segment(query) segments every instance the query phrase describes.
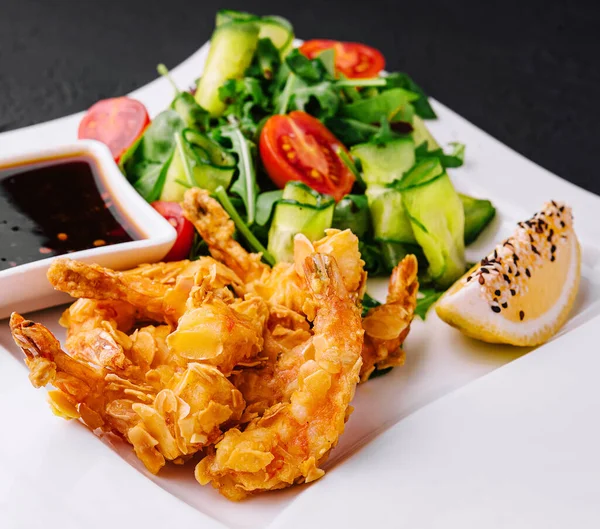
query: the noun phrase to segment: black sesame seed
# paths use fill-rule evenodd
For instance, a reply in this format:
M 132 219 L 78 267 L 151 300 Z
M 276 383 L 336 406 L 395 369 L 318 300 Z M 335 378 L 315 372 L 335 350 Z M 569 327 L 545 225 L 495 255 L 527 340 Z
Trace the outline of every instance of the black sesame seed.
M 561 220 L 561 226 L 563 229 L 566 225 L 565 222 Z
M 514 263 L 518 263 L 516 262 L 520 259 L 519 258 L 517 254 L 513 254 L 513 257 L 512 255 Z
M 556 258 L 554 257 L 556 256 L 552 255 L 550 260 L 552 261 L 550 262 L 554 262 Z
M 515 296 L 516 294 L 516 290 L 514 289 L 510 289 L 510 292 L 512 296 Z
M 485 274 L 489 274 L 490 273 L 488 269 L 486 268 L 481 268 L 481 273 Z
M 557 252 L 556 251 L 556 247 L 557 246 L 553 245 L 551 247 L 551 253 Z
M 532 244 L 531 247 L 532 250 L 535 254 L 540 255 L 536 247 Z
M 521 310 L 519 313 L 520 320 L 522 321 L 524 319 L 524 315 L 525 317 L 524 311 Z
M 502 306 L 505 310 L 508 306 L 508 303 L 507 302 L 503 302 L 505 303 L 502 303 Z
M 511 281 L 508 275 L 507 274 L 503 274 L 503 277 L 506 282 L 510 283 Z
M 559 210 L 561 213 L 564 212 L 565 207 L 563 206 L 562 205 L 559 209 Z
M 521 274 L 519 270 L 517 270 L 516 274 L 515 272 L 515 277 L 519 277 Z
M 472 276 L 468 276 L 466 279 L 466 282 L 468 282 L 472 280 Z
M 553 200 L 551 202 L 557 209 L 558 207 L 557 203 Z
M 514 273 L 512 271 L 512 269 L 509 265 L 508 269 L 508 273 L 510 274 Z
M 531 273 L 529 269 L 527 268 L 526 267 L 525 272 L 527 276 L 527 277 L 531 277 Z
M 498 257 L 497 251 L 495 248 L 494 253 L 494 259 L 497 259 Z
M 492 311 L 496 312 L 494 313 L 499 313 L 501 312 L 501 308 L 498 306 L 494 306 L 496 305 L 492 306 L 491 307 Z
M 554 230 L 552 229 L 551 228 L 548 236 L 547 239 L 548 242 L 551 242 L 552 240 L 552 238 L 554 234 Z
M 500 296 L 501 295 L 501 291 L 497 289 L 496 291 L 495 289 L 495 294 L 496 296 Z

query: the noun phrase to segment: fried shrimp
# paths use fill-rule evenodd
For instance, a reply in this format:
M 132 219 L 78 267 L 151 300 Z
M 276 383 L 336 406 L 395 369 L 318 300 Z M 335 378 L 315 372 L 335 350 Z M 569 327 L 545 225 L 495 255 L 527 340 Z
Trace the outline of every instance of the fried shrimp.
M 222 261 L 236 273 L 245 283 L 246 292 L 254 292 L 273 305 L 281 305 L 304 314 L 311 309 L 305 305 L 306 297 L 304 288 L 303 265 L 305 258 L 315 252 L 333 256 L 339 264 L 340 272 L 347 290 L 356 299 L 361 299 L 364 294 L 367 277 L 358 247 L 358 238 L 349 230 L 342 231 L 333 229 L 326 230 L 325 236 L 312 244 L 304 235 L 297 235 L 295 241 L 295 263 L 279 263 L 272 268 L 260 261 L 261 255 L 249 253 L 233 238 L 234 224 L 219 203 L 206 191 L 198 188 L 186 191 L 183 207 L 185 216 L 195 225 L 198 232 L 207 244 L 213 257 Z
M 263 336 L 264 328 L 269 312 L 266 302 L 256 295 L 247 295 L 245 299 L 233 299 L 229 290 L 222 289 L 211 290 L 211 278 L 202 276 L 199 272 L 197 279 L 200 283 L 191 292 L 188 301 L 188 309 L 179 320 L 177 328 L 167 339 L 167 344 L 172 353 L 189 361 L 197 361 L 218 367 L 225 375 L 229 375 L 236 365 L 251 365 L 263 348 Z
M 208 246 L 211 254 L 217 260 L 222 262 L 241 278 L 244 282 L 248 282 L 259 279 L 264 273 L 269 273 L 270 268 L 265 264 L 261 262 L 261 255 L 248 253 L 233 237 L 235 230 L 235 225 L 228 215 L 218 202 L 210 196 L 208 191 L 198 188 L 193 188 L 186 191 L 182 205 L 185 217 L 194 224 L 197 231 Z
M 196 467 L 196 477 L 201 484 L 211 483 L 230 499 L 241 500 L 250 493 L 287 487 L 294 483 L 314 481 L 325 473 L 318 466 L 337 443 L 338 437 L 342 433 L 359 375 L 362 362 L 363 331 L 358 308 L 349 297 L 334 259 L 321 254 L 315 254 L 306 259 L 305 269 L 306 281 L 315 305 L 316 314 L 313 324 L 313 333 L 305 345 L 304 362 L 298 373 L 297 385 L 288 402 L 281 402 L 267 409 L 262 416 L 251 421 L 243 432 L 236 428 L 229 429 L 215 447 Z
M 366 381 L 374 370 L 401 365 L 404 363 L 404 353 L 401 346 L 409 332 L 417 302 L 418 284 L 417 276 L 418 264 L 415 255 L 408 255 L 393 269 L 389 282 L 388 296 L 385 304 L 370 309 L 362 323 L 365 331 L 365 342 L 363 350 L 363 365 L 361 369 L 361 382 Z
M 88 298 L 100 300 L 118 300 L 125 301 L 133 306 L 146 317 L 151 320 L 176 322 L 185 309 L 180 303 L 168 304 L 165 300 L 167 293 L 173 287 L 140 275 L 118 272 L 92 264 L 61 258 L 53 261 L 49 268 L 47 275 L 50 282 L 56 289 L 67 293 L 76 298 Z
M 92 430 L 100 430 L 117 434 L 130 442 L 138 456 L 151 472 L 157 473 L 167 460 L 182 461 L 219 438 L 226 427 L 238 421 L 244 408 L 243 398 L 222 373 L 212 366 L 195 363 L 189 363 L 185 369 L 170 370 L 170 376 L 147 381 L 133 377 L 128 380 L 107 369 L 74 359 L 62 350 L 58 341 L 47 328 L 13 313 L 10 322 L 11 332 L 16 343 L 24 352 L 32 383 L 36 388 L 51 384 L 57 389 L 48 392 L 50 405 L 55 414 L 66 419 L 80 419 Z M 167 383 L 161 387 L 160 383 L 166 379 Z

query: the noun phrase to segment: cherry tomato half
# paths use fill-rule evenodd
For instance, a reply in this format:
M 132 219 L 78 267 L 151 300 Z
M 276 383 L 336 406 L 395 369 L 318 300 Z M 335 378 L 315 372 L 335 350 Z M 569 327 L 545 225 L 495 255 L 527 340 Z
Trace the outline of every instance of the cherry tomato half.
M 187 259 L 190 253 L 193 242 L 195 231 L 193 224 L 184 217 L 182 209 L 179 203 L 175 202 L 161 201 L 156 201 L 151 204 L 153 208 L 167 220 L 174 227 L 177 232 L 177 238 L 173 246 L 163 261 L 177 261 Z
M 119 97 L 99 101 L 90 107 L 79 126 L 78 133 L 78 139 L 94 139 L 100 141 L 108 146 L 114 158 L 118 162 L 123 153 L 128 149 L 143 132 L 150 121 L 147 111 L 143 104 L 136 100 L 126 97 Z
M 282 189 L 288 181 L 301 181 L 320 193 L 330 194 L 337 201 L 350 192 L 355 178 L 337 154 L 338 148 L 348 152 L 342 143 L 317 119 L 302 111 L 294 111 L 287 115 L 273 115 L 265 124 L 260 135 L 259 148 L 262 161 L 266 171 L 275 184 Z
M 334 48 L 335 64 L 335 69 L 348 78 L 369 78 L 376 77 L 385 66 L 385 60 L 382 54 L 376 49 L 360 43 L 344 42 L 329 40 L 310 40 L 303 43 L 299 49 L 301 53 L 311 59 L 316 57 L 321 51 Z

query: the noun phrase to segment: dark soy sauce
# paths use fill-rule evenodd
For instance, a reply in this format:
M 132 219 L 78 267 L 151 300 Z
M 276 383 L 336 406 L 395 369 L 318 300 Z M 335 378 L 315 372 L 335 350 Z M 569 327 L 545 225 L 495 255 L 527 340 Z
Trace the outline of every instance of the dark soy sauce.
M 0 168 L 0 270 L 43 259 L 76 251 L 141 239 L 127 220 L 112 203 L 94 166 L 84 157 L 57 160 L 46 160 L 34 165 Z

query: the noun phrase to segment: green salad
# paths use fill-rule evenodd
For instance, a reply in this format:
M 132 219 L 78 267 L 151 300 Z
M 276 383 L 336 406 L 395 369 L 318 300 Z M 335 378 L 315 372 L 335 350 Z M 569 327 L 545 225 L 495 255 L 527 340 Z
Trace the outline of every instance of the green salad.
M 178 203 L 189 187 L 207 188 L 230 215 L 236 225 L 239 241 L 270 264 L 293 259 L 293 237 L 300 232 L 313 241 L 322 237 L 327 228 L 350 229 L 358 236 L 366 270 L 372 275 L 386 275 L 408 252 L 418 256 L 421 283 L 428 287 L 424 297 L 431 302 L 466 271 L 465 246 L 473 242 L 496 214 L 492 202 L 458 194 L 447 171 L 462 166 L 466 147 L 458 142 L 441 148 L 424 123 L 437 117 L 423 90 L 404 72 L 383 73 L 385 61 L 380 51 L 362 44 L 314 39 L 294 48 L 294 31 L 289 21 L 277 16 L 262 17 L 235 11 L 219 10 L 204 70 L 195 87 L 176 87 L 171 105 L 155 117 L 122 152 L 114 151 L 123 174 L 149 203 Z M 190 240 L 178 242 L 178 256 L 189 254 L 194 258 L 207 250 L 197 235 L 186 235 Z M 169 79 L 167 68 L 160 64 L 159 72 Z

